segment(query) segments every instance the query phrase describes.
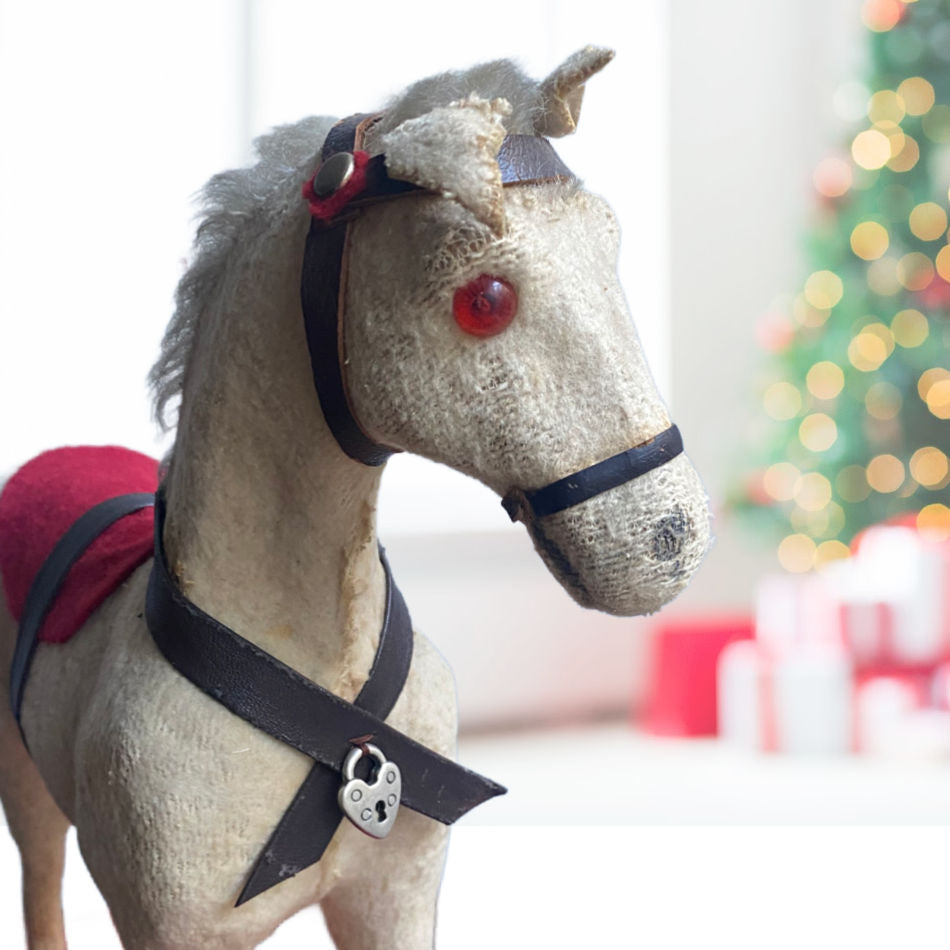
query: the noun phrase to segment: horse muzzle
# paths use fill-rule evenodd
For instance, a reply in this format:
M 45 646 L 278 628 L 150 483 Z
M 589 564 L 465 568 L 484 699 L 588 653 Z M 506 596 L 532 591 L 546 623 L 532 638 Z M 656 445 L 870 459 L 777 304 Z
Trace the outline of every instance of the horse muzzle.
M 684 453 L 679 431 L 673 425 L 648 442 L 534 490 L 513 489 L 501 500 L 512 519 L 524 522 L 542 559 L 569 594 L 581 605 L 623 616 L 653 613 L 681 592 L 699 565 L 708 548 L 710 539 L 708 501 L 698 476 Z

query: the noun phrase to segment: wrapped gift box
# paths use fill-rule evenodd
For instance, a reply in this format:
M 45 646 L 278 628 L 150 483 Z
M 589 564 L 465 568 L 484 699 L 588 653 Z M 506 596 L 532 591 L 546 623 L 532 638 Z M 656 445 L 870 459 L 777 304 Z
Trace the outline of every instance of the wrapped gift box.
M 718 700 L 720 735 L 725 739 L 750 750 L 775 751 L 793 754 L 838 754 L 850 751 L 853 743 L 853 667 L 849 654 L 842 646 L 834 644 L 795 644 L 779 652 L 769 651 L 760 642 L 735 643 L 723 650 L 718 666 Z
M 839 620 L 843 641 L 851 650 L 858 668 L 878 671 L 921 670 L 931 669 L 950 655 L 950 561 L 946 545 L 928 541 L 912 528 L 880 525 L 863 533 L 857 553 L 852 559 L 832 566 L 821 575 L 839 606 Z
M 736 641 L 749 640 L 753 635 L 752 618 L 746 615 L 713 616 L 701 615 L 668 621 L 657 626 L 652 640 L 649 667 L 649 685 L 643 725 L 651 734 L 667 736 L 710 736 L 717 734 L 716 668 L 720 654 L 727 645 Z

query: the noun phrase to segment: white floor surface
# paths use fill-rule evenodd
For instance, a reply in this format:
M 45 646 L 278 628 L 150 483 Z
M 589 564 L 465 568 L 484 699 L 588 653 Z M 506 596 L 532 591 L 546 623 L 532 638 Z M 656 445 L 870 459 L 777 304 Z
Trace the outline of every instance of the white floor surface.
M 950 764 L 856 759 L 810 760 L 749 756 L 712 741 L 668 741 L 644 738 L 621 724 L 467 739 L 460 744 L 462 762 L 509 785 L 509 794 L 478 809 L 455 826 L 440 904 L 439 950 L 498 948 L 673 948 L 703 946 L 789 948 L 931 946 L 945 905 L 945 857 L 950 850 Z M 71 836 L 65 892 L 70 950 L 113 950 L 119 946 L 105 908 L 83 866 Z M 16 852 L 8 834 L 0 831 L 0 950 L 22 950 Z M 288 920 L 263 947 L 327 950 L 332 946 L 315 908 Z

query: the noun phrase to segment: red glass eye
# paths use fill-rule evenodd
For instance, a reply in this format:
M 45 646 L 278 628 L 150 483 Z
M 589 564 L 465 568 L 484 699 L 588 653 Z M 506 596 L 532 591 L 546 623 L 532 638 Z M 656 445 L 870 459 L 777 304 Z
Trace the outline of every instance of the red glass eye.
M 502 278 L 489 275 L 482 275 L 456 291 L 453 300 L 453 314 L 460 328 L 467 333 L 480 337 L 487 337 L 500 333 L 509 325 L 516 314 L 518 305 L 518 294 L 510 283 Z

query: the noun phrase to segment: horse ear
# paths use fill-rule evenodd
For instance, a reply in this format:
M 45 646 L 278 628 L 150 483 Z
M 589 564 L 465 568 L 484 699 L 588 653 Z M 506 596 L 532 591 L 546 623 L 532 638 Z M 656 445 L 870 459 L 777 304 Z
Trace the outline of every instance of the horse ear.
M 535 124 L 535 130 L 538 134 L 550 137 L 561 137 L 575 132 L 587 79 L 604 68 L 614 57 L 614 51 L 604 48 L 588 46 L 573 54 L 551 73 L 539 86 L 541 113 Z
M 502 183 L 497 157 L 506 133 L 503 120 L 512 109 L 505 99 L 485 100 L 472 95 L 467 99 L 434 109 L 422 116 L 404 122 L 380 139 L 390 177 L 407 181 L 454 199 L 495 232 L 501 235 L 505 225 Z

